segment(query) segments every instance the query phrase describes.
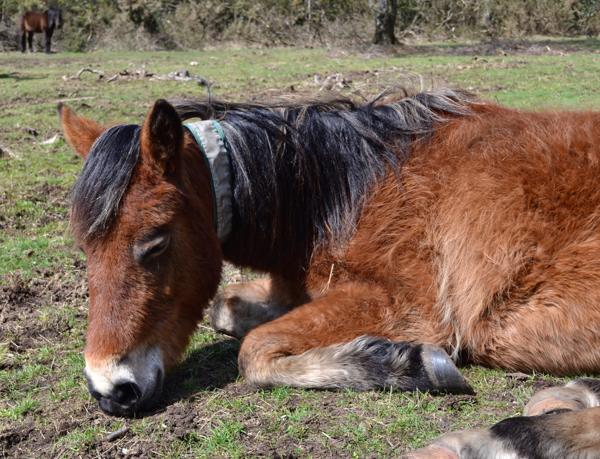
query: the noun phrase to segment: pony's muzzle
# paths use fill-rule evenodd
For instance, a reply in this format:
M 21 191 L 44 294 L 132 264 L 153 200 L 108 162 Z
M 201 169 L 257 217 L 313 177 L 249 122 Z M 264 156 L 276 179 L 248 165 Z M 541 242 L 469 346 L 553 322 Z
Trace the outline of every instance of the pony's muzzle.
M 106 397 L 102 396 L 102 394 L 95 389 L 91 381 L 88 381 L 88 388 L 91 394 L 98 402 L 100 407 L 105 413 L 115 415 L 124 415 L 129 414 L 135 411 L 136 405 L 140 398 L 141 394 L 139 387 L 134 382 L 129 382 L 117 385 L 114 390 L 113 393 Z
M 101 366 L 92 366 L 88 364 L 83 372 L 88 382 L 88 388 L 90 393 L 98 402 L 101 409 L 107 414 L 119 416 L 127 416 L 137 412 L 150 410 L 155 407 L 162 392 L 164 377 L 164 371 L 158 348 L 151 348 L 141 352 L 135 352 L 124 358 Z

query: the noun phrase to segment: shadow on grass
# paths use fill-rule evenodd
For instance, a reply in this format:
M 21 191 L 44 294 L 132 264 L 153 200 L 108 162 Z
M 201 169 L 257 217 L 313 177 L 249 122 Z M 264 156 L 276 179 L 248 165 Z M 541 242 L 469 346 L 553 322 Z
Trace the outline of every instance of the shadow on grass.
M 225 339 L 209 345 L 204 346 L 191 352 L 173 371 L 168 374 L 165 380 L 163 393 L 158 404 L 157 411 L 162 411 L 167 407 L 179 401 L 187 399 L 200 392 L 224 387 L 237 380 L 238 376 L 237 358 L 239 350 L 239 341 L 231 339 Z M 155 413 L 146 413 L 150 415 Z
M 36 80 L 40 80 L 43 78 L 47 78 L 45 77 L 40 77 L 24 76 L 22 75 L 18 72 L 11 72 L 9 73 L 0 73 L 0 79 L 5 79 L 12 78 L 19 81 Z

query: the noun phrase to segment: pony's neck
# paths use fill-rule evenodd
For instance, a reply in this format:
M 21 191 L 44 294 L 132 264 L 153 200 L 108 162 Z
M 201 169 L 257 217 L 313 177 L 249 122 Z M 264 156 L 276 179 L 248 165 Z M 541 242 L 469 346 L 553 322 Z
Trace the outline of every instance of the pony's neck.
M 275 118 L 273 112 L 252 113 L 237 119 L 233 116 L 221 123 L 229 144 L 233 179 L 233 229 L 229 238 L 223 245 L 224 257 L 235 264 L 266 272 L 282 274 L 286 277 L 297 277 L 307 265 L 316 247 L 329 245 L 333 239 L 338 244 L 343 244 L 351 234 L 371 184 L 385 173 L 387 164 L 394 163 L 396 157 L 380 145 L 357 132 L 333 113 L 310 113 L 305 116 L 314 118 L 302 124 L 289 119 Z
M 267 272 L 297 275 L 308 264 L 315 248 L 324 248 L 333 243 L 340 247 L 351 237 L 371 187 L 389 171 L 399 171 L 399 166 L 408 155 L 413 141 L 433 134 L 437 123 L 443 122 L 447 116 L 455 117 L 470 113 L 471 95 L 443 89 L 407 96 L 404 90 L 384 103 L 379 98 L 359 107 L 347 99 L 332 101 L 269 106 L 265 105 L 180 102 L 177 109 L 182 118 L 218 118 L 229 147 L 233 182 L 232 232 L 223 245 L 225 258 L 236 264 Z
M 233 174 L 233 210 L 232 229 L 228 239 L 222 244 L 225 259 L 233 264 L 264 272 L 275 273 L 288 277 L 297 277 L 302 267 L 306 265 L 317 243 L 316 221 L 302 209 L 302 199 L 292 199 L 292 194 L 298 192 L 293 181 L 286 181 L 275 175 L 269 176 L 257 171 L 256 187 L 249 187 L 249 183 L 241 177 L 244 173 L 239 165 L 234 162 L 232 166 Z

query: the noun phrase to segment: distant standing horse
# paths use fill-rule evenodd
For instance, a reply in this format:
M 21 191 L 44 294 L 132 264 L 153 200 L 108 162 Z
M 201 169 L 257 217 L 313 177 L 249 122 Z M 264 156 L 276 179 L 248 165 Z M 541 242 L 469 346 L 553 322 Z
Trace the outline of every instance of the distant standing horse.
M 29 49 L 33 54 L 33 33 L 44 33 L 45 41 L 45 54 L 51 54 L 51 39 L 55 28 L 61 29 L 62 25 L 62 17 L 60 9 L 50 9 L 40 12 L 26 11 L 19 16 L 21 52 L 26 53 L 26 34 L 28 34 L 27 40 L 29 45 Z
M 322 102 L 290 102 L 269 105 L 156 101 L 142 125 L 101 126 L 59 104 L 65 136 L 86 163 L 72 193 L 71 224 L 77 241 L 87 257 L 90 294 L 85 373 L 90 391 L 105 412 L 120 415 L 154 407 L 161 393 L 165 372 L 177 363 L 220 284 L 223 260 L 271 274 L 269 279 L 231 285 L 218 294 L 208 315 L 215 330 L 240 338 L 239 370 L 249 384 L 260 389 L 279 386 L 366 390 L 382 388 L 460 392 L 472 391 L 449 358 L 512 371 L 538 371 L 565 375 L 600 371 L 600 112 L 523 112 L 484 101 L 462 91 L 440 89 L 424 92 L 389 91 L 362 106 L 345 99 Z M 542 425 L 539 416 L 526 417 L 531 433 L 543 438 L 532 447 L 539 455 L 575 438 L 572 425 L 592 439 L 560 457 L 585 457 L 583 448 L 600 448 L 597 430 L 600 414 L 592 396 L 573 413 L 580 423 L 562 417 Z M 470 436 L 457 436 L 434 446 L 448 457 L 471 457 L 460 452 Z M 507 445 L 502 436 L 518 430 L 503 429 L 478 436 L 482 445 Z M 566 390 L 574 400 L 593 391 L 583 379 L 579 388 Z M 560 407 L 560 398 L 551 394 L 537 413 Z M 203 119 L 183 126 L 182 119 Z

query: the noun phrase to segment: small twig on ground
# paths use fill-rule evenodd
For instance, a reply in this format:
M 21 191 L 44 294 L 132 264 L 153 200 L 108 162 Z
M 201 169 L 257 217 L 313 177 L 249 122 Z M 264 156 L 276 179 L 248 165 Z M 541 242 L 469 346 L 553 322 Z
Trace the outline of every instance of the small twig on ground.
M 211 97 L 210 88 L 213 83 L 198 75 L 190 76 L 189 71 L 185 69 L 176 70 L 164 76 L 157 75 L 142 68 L 135 69 L 130 71 L 125 69 L 106 79 L 106 73 L 102 71 L 89 68 L 83 68 L 73 76 L 66 75 L 62 76 L 64 81 L 76 79 L 80 79 L 82 73 L 87 72 L 95 73 L 99 75 L 98 79 L 104 79 L 107 83 L 122 79 L 129 81 L 135 78 L 150 78 L 156 80 L 192 81 L 196 81 L 198 85 L 206 87 L 208 95 L 209 104 Z M 90 99 L 95 97 L 83 98 L 54 100 L 54 102 L 59 102 Z
M 111 442 L 125 435 L 130 429 L 129 427 L 124 427 L 110 434 L 105 437 L 105 441 Z
M 18 159 L 22 159 L 21 155 L 18 154 L 6 148 L 7 147 L 0 146 L 0 158 L 4 156 L 8 156 L 9 157 Z
M 97 70 L 90 68 L 83 68 L 75 75 L 68 78 L 71 79 L 80 79 L 82 73 L 87 72 L 98 74 L 98 79 L 102 79 L 106 76 L 105 72 L 101 71 L 102 70 Z

